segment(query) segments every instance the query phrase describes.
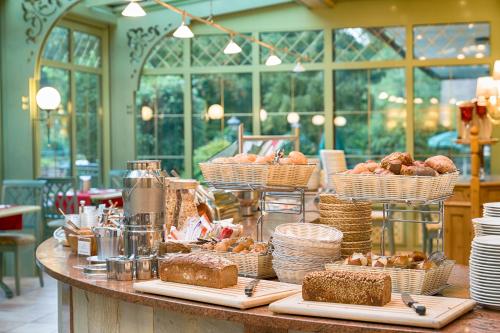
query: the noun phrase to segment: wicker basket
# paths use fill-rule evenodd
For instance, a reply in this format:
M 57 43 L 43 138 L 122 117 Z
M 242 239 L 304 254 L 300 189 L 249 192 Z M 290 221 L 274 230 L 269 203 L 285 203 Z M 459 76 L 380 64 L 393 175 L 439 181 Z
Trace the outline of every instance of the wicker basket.
M 429 176 L 374 175 L 372 174 L 353 174 L 339 173 L 332 175 L 332 183 L 337 196 L 347 199 L 383 201 L 396 201 L 427 202 L 451 195 L 458 178 L 459 172 L 454 172 L 433 177 Z
M 213 163 L 207 162 L 199 164 L 203 175 L 206 180 L 214 184 L 223 183 L 240 183 L 261 186 L 306 187 L 310 177 L 317 164 L 289 165 L 248 164 L 224 163 Z
M 276 273 L 273 269 L 272 260 L 273 258 L 271 253 L 267 254 L 251 253 L 243 254 L 230 252 L 204 251 L 227 259 L 235 263 L 238 267 L 238 275 L 246 277 L 255 278 L 271 278 L 276 277 Z
M 334 263 L 325 265 L 326 270 L 335 271 L 344 271 L 351 272 L 358 271 L 379 273 L 382 272 L 391 274 L 392 284 L 392 292 L 399 293 L 406 292 L 417 295 L 431 295 L 438 292 L 447 286 L 447 282 L 453 267 L 456 261 L 451 260 L 447 260 L 440 265 L 434 268 L 427 270 L 412 269 L 392 268 L 376 268 L 364 266 L 345 265 L 343 261 L 338 261 Z
M 273 238 L 279 242 L 287 242 L 296 246 L 302 247 L 325 248 L 332 248 L 337 247 L 342 240 L 342 232 L 332 227 L 318 224 L 306 223 L 288 223 L 286 224 L 282 224 L 276 227 L 274 233 Z

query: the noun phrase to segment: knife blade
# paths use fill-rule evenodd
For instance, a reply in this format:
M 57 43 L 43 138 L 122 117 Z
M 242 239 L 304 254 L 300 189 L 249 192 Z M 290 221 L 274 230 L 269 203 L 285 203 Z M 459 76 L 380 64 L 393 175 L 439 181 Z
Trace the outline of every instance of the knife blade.
M 245 286 L 245 290 L 244 291 L 246 296 L 250 297 L 253 296 L 255 289 L 257 285 L 260 281 L 259 279 L 253 279 Z
M 413 299 L 408 293 L 402 293 L 401 296 L 404 303 L 406 305 L 409 307 L 414 309 L 416 313 L 422 316 L 426 314 L 426 308 L 424 305 L 420 304 Z

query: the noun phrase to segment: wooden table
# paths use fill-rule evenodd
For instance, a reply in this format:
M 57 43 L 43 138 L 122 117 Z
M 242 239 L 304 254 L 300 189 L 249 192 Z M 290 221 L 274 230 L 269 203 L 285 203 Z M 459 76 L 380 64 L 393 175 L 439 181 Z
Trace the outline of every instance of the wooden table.
M 108 280 L 104 277 L 96 278 L 85 276 L 82 271 L 74 268 L 77 258 L 68 249 L 61 246 L 53 239 L 49 239 L 38 247 L 36 255 L 38 261 L 50 276 L 58 280 L 60 293 L 59 311 L 62 324 L 60 331 L 89 332 L 121 332 L 123 326 L 129 331 L 138 331 L 146 333 L 173 332 L 198 332 L 207 331 L 223 333 L 261 333 L 334 332 L 365 333 L 372 332 L 482 332 L 492 333 L 500 331 L 500 313 L 478 306 L 472 311 L 441 329 L 436 330 L 414 327 L 312 317 L 274 314 L 265 306 L 244 310 L 239 310 L 231 308 L 169 297 L 135 292 L 132 287 L 132 282 Z M 468 298 L 468 266 L 456 265 L 449 281 L 453 286 L 445 290 L 445 296 Z

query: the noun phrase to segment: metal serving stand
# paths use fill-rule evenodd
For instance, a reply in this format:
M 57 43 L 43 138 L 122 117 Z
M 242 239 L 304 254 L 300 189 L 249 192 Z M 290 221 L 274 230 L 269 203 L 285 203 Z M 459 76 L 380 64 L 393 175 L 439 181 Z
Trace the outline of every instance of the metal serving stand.
M 407 223 L 430 224 L 435 224 L 440 225 L 437 238 L 439 251 L 444 252 L 444 228 L 445 224 L 444 213 L 444 201 L 452 195 L 446 195 L 448 196 L 441 197 L 427 201 L 406 199 L 404 200 L 373 200 L 372 198 L 350 197 L 339 196 L 340 199 L 347 200 L 352 202 L 359 201 L 367 201 L 373 203 L 383 204 L 383 214 L 381 236 L 381 242 L 380 247 L 381 255 L 385 255 L 385 232 L 389 224 L 396 222 Z M 414 214 L 420 216 L 420 219 L 416 218 L 404 218 L 406 214 Z M 403 218 L 400 218 L 393 216 L 397 213 L 403 213 Z
M 305 222 L 305 187 L 273 186 L 268 186 L 246 183 L 212 182 L 205 182 L 208 186 L 218 190 L 235 191 L 255 191 L 259 193 L 259 209 L 260 213 L 256 224 L 257 232 L 257 241 L 263 241 L 263 230 L 264 216 L 270 213 L 278 213 L 295 215 L 299 217 L 298 222 Z

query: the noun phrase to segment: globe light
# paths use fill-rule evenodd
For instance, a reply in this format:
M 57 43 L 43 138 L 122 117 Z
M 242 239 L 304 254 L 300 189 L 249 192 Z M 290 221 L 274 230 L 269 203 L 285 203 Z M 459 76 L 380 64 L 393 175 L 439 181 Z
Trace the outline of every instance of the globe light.
M 58 108 L 61 102 L 61 98 L 60 94 L 56 88 L 50 87 L 43 87 L 37 92 L 36 97 L 36 102 L 38 107 L 43 110 L 54 110 Z
M 305 70 L 304 66 L 302 65 L 300 61 L 298 61 L 294 67 L 292 71 L 296 73 L 304 72 Z
M 434 105 L 438 104 L 439 102 L 438 98 L 434 97 L 430 98 L 430 103 Z
M 297 124 L 300 120 L 300 115 L 296 112 L 290 112 L 289 114 L 288 112 L 287 119 L 288 123 L 292 124 Z
M 153 120 L 154 113 L 153 109 L 150 107 L 146 105 L 143 105 L 141 109 L 141 117 L 143 121 L 150 121 L 152 118 Z
M 384 100 L 388 98 L 389 96 L 389 94 L 387 92 L 383 91 L 378 95 L 378 97 L 379 99 Z
M 334 125 L 338 127 L 342 127 L 346 125 L 347 121 L 348 120 L 344 117 L 342 116 L 338 116 L 334 118 Z
M 123 11 L 121 12 L 122 16 L 129 17 L 141 17 L 146 15 L 146 13 L 140 5 L 135 1 L 137 0 L 131 0 L 129 4 L 125 7 Z
M 280 58 L 275 55 L 271 53 L 271 54 L 267 59 L 265 63 L 266 66 L 273 66 L 280 65 L 282 62 Z
M 322 126 L 325 122 L 325 117 L 322 115 L 314 115 L 312 118 L 312 124 L 316 126 Z
M 237 54 L 241 52 L 242 52 L 242 50 L 240 46 L 231 39 L 224 49 L 224 54 Z
M 224 114 L 224 110 L 222 106 L 219 104 L 212 104 L 208 109 L 208 115 L 209 119 L 216 120 L 222 119 Z
M 264 109 L 260 109 L 259 116 L 260 114 L 260 120 L 263 122 L 267 119 L 268 115 L 267 111 Z
M 417 98 L 414 98 L 414 104 L 421 104 L 423 103 L 423 99 L 419 97 L 415 97 Z

